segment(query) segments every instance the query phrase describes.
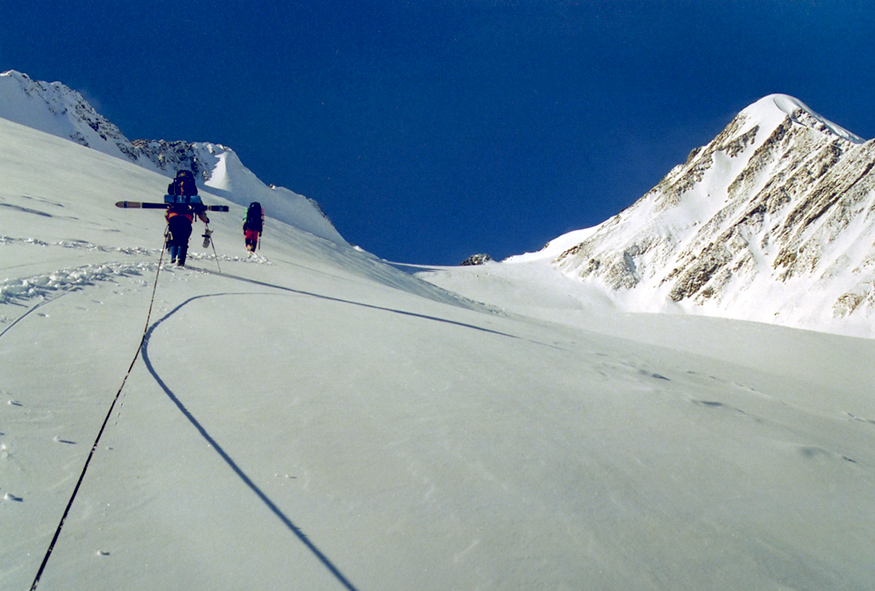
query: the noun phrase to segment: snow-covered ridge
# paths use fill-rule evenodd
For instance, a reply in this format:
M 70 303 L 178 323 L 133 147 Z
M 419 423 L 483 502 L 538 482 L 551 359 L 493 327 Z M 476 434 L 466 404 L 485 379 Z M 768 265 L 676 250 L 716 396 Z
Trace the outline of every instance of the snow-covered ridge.
M 155 140 L 130 140 L 113 124 L 100 114 L 76 91 L 59 82 L 48 83 L 34 80 L 20 72 L 8 71 L 0 74 L 0 117 L 80 144 L 112 156 L 128 160 L 150 170 L 172 177 L 178 169 L 186 168 L 194 172 L 201 187 L 242 206 L 254 201 L 261 202 L 269 216 L 318 236 L 341 244 L 345 241 L 316 202 L 287 189 L 266 185 L 244 166 L 232 149 L 217 143 Z
M 819 115 L 797 98 L 784 94 L 775 94 L 766 96 L 742 111 L 740 115 L 752 121 L 763 121 L 767 119 L 767 110 L 776 109 L 780 112 L 779 119 L 787 117 L 796 118 L 797 122 L 813 129 L 817 129 L 826 133 L 831 133 L 853 143 L 865 143 L 864 139 Z
M 594 228 L 559 237 L 540 252 L 508 259 L 508 263 L 547 259 L 564 274 L 605 292 L 625 310 L 654 312 L 679 311 L 774 323 L 861 336 L 875 336 L 875 151 L 875 146 L 819 115 L 797 99 L 784 95 L 769 95 L 746 108 L 708 145 L 692 150 L 686 162 L 673 168 L 663 180 L 631 207 Z
M 48 83 L 34 80 L 25 74 L 12 70 L 0 74 L 0 117 L 54 135 L 68 139 L 110 155 L 136 160 L 136 154 L 130 142 L 116 126 L 94 110 L 80 93 L 59 82 Z

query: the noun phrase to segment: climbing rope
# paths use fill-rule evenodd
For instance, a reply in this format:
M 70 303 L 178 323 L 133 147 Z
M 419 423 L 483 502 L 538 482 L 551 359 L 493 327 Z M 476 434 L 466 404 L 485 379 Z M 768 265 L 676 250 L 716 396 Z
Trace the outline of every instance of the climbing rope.
M 166 245 L 166 240 L 159 259 L 143 333 L 135 354 L 107 413 L 85 462 L 84 466 L 45 555 L 30 589 L 35 591 L 63 527 L 65 521 L 73 504 L 80 487 L 84 479 L 87 470 L 114 409 L 141 351 L 147 335 L 156 292 Z M 165 236 L 167 231 L 165 228 Z

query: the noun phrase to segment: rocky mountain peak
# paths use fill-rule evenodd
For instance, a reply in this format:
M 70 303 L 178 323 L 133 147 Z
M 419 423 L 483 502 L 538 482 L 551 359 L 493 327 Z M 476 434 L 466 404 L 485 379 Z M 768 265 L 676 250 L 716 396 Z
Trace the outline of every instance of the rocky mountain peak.
M 869 320 L 875 309 L 875 145 L 820 116 L 797 99 L 784 95 L 769 95 L 745 109 L 710 143 L 692 151 L 686 162 L 673 168 L 661 182 L 632 206 L 586 234 L 586 238 L 558 255 L 553 262 L 562 273 L 608 290 L 630 310 L 659 311 L 676 308 L 701 313 L 806 326 L 853 325 L 868 333 Z M 853 323 L 841 320 L 853 316 Z

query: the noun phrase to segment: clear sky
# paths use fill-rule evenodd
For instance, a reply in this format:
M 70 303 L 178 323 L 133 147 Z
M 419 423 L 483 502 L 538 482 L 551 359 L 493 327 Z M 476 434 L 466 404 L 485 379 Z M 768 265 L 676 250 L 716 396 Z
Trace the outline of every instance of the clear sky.
M 823 116 L 867 139 L 875 137 L 875 6 L 871 0 L 580 0 L 174 0 L 0 0 L 0 70 L 17 69 L 39 80 L 60 81 L 79 91 L 130 138 L 206 141 L 228 145 L 262 181 L 283 186 L 317 200 L 346 239 L 385 259 L 412 263 L 457 264 L 470 254 L 484 252 L 498 258 L 538 249 L 561 233 L 598 224 L 637 200 L 693 149 L 710 141 L 743 107 L 777 91 L 795 96 Z

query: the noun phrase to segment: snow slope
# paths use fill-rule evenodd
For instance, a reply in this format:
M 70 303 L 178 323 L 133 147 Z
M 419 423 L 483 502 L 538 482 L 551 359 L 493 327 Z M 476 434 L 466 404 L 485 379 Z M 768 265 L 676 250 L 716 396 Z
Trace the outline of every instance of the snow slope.
M 39 583 L 39 590 L 286 589 L 326 590 L 567 589 L 609 590 L 870 589 L 875 583 L 875 401 L 872 396 L 874 342 L 750 323 L 697 317 L 619 313 L 606 301 L 578 297 L 579 283 L 520 264 L 448 269 L 412 276 L 354 248 L 269 219 L 261 256 L 246 259 L 239 230 L 240 205 L 212 217 L 218 261 L 193 238 L 190 268 L 159 267 L 163 221 L 159 212 L 114 209 L 119 190 L 134 199 L 155 195 L 167 177 L 53 136 L 0 119 L 0 589 L 27 589 L 32 584 L 106 416 L 108 421 Z
M 245 207 L 252 201 L 260 201 L 269 216 L 313 234 L 340 243 L 346 243 L 316 202 L 285 188 L 266 185 L 245 167 L 233 150 L 215 143 L 155 140 L 128 140 L 118 127 L 101 115 L 76 91 L 59 82 L 50 83 L 34 80 L 25 74 L 12 70 L 0 74 L 0 117 L 74 142 L 173 178 L 177 170 L 186 169 L 194 172 L 200 187 Z M 166 179 L 163 186 L 158 185 L 150 196 L 152 200 L 163 196 L 167 183 Z

